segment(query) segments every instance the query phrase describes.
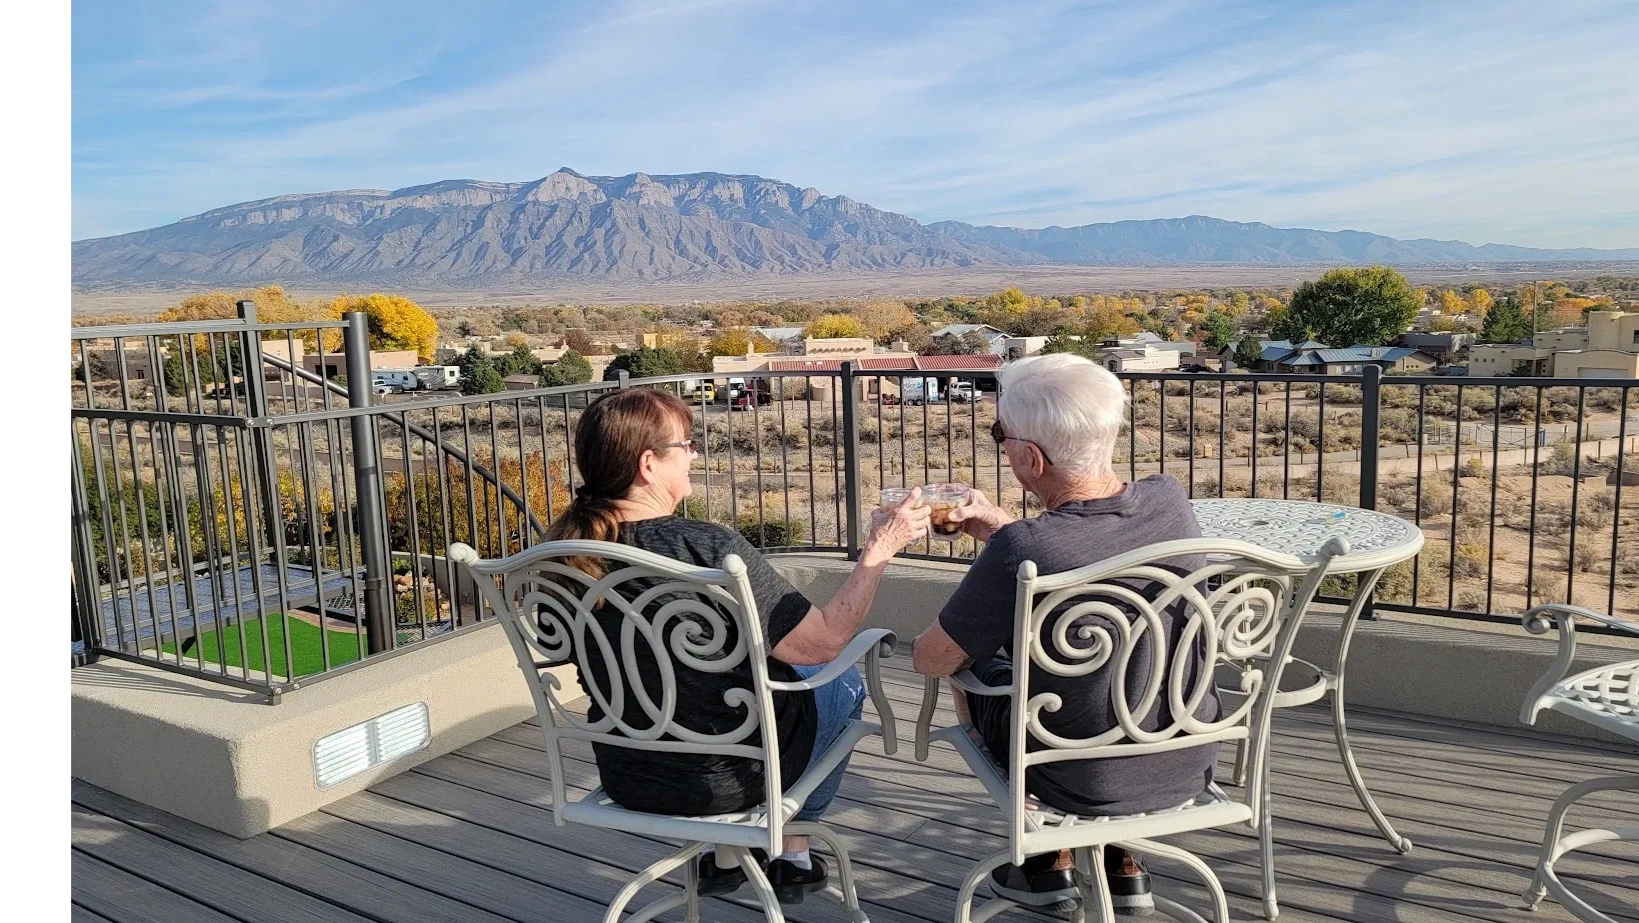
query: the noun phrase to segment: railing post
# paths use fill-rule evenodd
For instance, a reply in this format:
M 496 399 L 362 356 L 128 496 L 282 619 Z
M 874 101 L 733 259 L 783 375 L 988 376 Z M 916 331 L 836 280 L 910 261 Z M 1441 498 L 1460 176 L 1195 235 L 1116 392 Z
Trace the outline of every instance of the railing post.
M 630 388 L 630 372 L 624 368 L 617 371 L 617 388 L 623 390 Z
M 1362 422 L 1360 468 L 1359 505 L 1362 509 L 1375 510 L 1377 503 L 1380 429 L 1381 385 L 1382 370 L 1374 365 L 1367 365 L 1363 371 L 1362 396 Z
M 1362 431 L 1361 436 L 1359 505 L 1362 509 L 1376 510 L 1377 503 L 1379 460 L 1381 389 L 1382 369 L 1375 365 L 1366 365 L 1363 371 L 1362 394 Z M 1374 620 L 1378 618 L 1369 593 L 1361 610 L 1363 619 Z
M 860 475 L 855 376 L 854 361 L 848 360 L 841 364 L 840 383 L 842 410 L 842 440 L 845 502 L 844 541 L 848 559 L 857 561 L 859 552 Z
M 238 317 L 247 327 L 240 335 L 241 369 L 244 383 L 247 417 L 261 419 L 268 416 L 268 406 L 263 368 L 260 332 L 249 328 L 259 322 L 254 301 L 241 300 L 236 302 Z M 284 566 L 280 507 L 277 501 L 277 482 L 274 456 L 269 433 L 265 428 L 257 426 L 250 429 L 249 434 L 257 472 L 257 487 L 262 504 L 267 546 L 278 551 L 280 568 Z M 228 376 L 230 389 L 232 376 L 231 362 Z
M 364 568 L 364 625 L 370 654 L 391 650 L 395 646 L 394 613 L 390 591 L 390 563 L 386 544 L 387 526 L 382 498 L 382 481 L 375 419 L 371 414 L 351 416 L 350 423 L 359 525 L 358 529 Z M 354 408 L 367 408 L 373 405 L 373 386 L 371 378 L 368 315 L 362 312 L 345 313 L 344 349 L 349 403 Z

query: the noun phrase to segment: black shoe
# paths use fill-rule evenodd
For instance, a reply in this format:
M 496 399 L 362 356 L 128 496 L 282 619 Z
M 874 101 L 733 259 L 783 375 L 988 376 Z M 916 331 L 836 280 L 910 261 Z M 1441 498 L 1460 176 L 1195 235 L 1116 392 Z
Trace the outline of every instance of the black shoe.
M 700 856 L 698 862 L 698 894 L 703 897 L 732 893 L 746 882 L 746 874 L 738 864 L 730 868 L 719 868 L 714 853 L 707 853 Z M 753 847 L 750 852 L 759 865 L 766 866 L 767 852 Z
M 820 857 L 810 853 L 811 868 L 803 869 L 786 859 L 776 859 L 768 864 L 766 874 L 779 903 L 786 905 L 801 904 L 807 894 L 825 889 L 828 882 L 826 867 Z
M 1115 914 L 1130 916 L 1147 916 L 1154 912 L 1155 906 L 1149 876 L 1136 856 L 1118 848 L 1111 847 L 1105 850 L 1105 869 L 1109 880 L 1112 908 Z
M 1058 852 L 1030 858 L 1022 866 L 1006 865 L 993 869 L 991 889 L 998 896 L 1022 905 L 1061 915 L 1067 915 L 1073 912 L 1079 902 L 1079 893 L 1069 869 L 1056 870 L 1052 868 L 1059 858 Z

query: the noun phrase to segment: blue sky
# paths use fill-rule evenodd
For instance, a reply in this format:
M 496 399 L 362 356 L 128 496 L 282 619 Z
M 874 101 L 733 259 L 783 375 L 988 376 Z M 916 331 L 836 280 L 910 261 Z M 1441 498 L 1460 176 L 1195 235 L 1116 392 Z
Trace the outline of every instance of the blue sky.
M 73 2 L 73 237 L 79 240 L 156 226 L 218 206 L 285 193 L 410 186 L 454 177 L 524 182 L 566 165 L 586 174 L 725 172 L 762 174 L 928 220 L 1031 226 L 1198 214 L 1281 225 L 1545 246 L 1639 247 L 1639 2 L 1409 3 L 963 2 L 688 0 L 666 3 L 249 1 Z

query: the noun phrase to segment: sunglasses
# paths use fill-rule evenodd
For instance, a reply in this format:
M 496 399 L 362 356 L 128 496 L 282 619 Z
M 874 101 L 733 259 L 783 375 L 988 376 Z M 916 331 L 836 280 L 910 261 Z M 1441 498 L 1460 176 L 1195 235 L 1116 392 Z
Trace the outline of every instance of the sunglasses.
M 1044 461 L 1049 465 L 1053 463 L 1050 458 L 1040 445 L 1030 440 L 1008 436 L 1002 426 L 1001 422 L 997 420 L 991 426 L 991 435 L 994 441 L 998 446 L 1010 439 L 1017 441 L 1024 442 L 1033 446 L 1040 452 Z

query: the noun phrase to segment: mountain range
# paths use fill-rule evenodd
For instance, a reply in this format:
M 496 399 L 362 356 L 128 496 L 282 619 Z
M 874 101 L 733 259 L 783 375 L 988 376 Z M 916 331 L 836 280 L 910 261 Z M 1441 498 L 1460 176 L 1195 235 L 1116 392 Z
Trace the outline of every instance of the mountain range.
M 1198 216 L 1031 229 L 979 226 L 949 221 L 927 224 L 856 201 L 757 176 L 710 173 L 592 177 L 564 168 L 531 183 L 452 180 L 391 191 L 367 189 L 288 195 L 219 208 L 159 228 L 72 243 L 72 282 L 85 289 L 141 285 L 347 284 L 408 287 L 517 286 L 554 278 L 637 283 L 1038 265 L 1102 266 L 1394 264 L 1406 266 L 1517 262 L 1639 260 L 1639 250 L 1546 249 L 1425 239 L 1401 240 L 1363 232 L 1284 228 Z

